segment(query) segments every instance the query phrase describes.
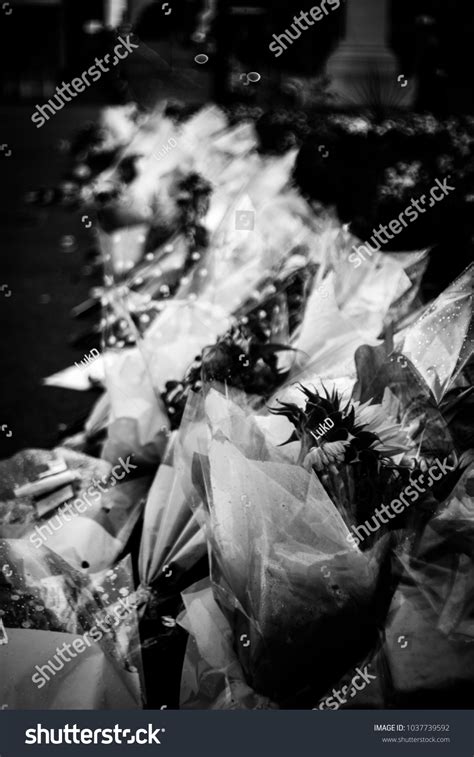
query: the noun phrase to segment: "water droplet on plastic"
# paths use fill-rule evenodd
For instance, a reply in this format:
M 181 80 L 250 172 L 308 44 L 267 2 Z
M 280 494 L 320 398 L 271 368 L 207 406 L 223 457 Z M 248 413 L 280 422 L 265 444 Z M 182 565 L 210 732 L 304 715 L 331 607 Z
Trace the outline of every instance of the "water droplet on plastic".
M 75 237 L 71 235 L 66 235 L 61 238 L 60 244 L 62 249 L 66 251 L 72 251 L 75 246 L 76 242 L 75 241 Z

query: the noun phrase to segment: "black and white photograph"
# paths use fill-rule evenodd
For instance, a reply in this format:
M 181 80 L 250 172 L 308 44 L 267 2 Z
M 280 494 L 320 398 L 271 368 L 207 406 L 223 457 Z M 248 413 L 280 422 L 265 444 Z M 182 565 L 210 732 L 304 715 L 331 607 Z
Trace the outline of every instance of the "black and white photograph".
M 66 754 L 69 743 L 91 753 L 202 755 L 472 757 L 474 693 L 474 1 L 462 0 L 0 0 L 1 114 L 0 295 L 2 387 L 0 394 L 0 756 Z

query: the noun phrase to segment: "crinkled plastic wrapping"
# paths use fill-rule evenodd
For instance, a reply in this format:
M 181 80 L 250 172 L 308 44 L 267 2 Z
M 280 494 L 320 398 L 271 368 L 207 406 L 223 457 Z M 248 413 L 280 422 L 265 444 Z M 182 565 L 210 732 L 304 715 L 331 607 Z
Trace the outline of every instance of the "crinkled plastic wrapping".
M 107 429 L 107 435 L 103 450 L 103 457 L 112 462 L 118 455 L 135 454 L 139 460 L 146 464 L 154 463 L 159 460 L 166 447 L 167 416 L 150 374 L 146 351 L 144 354 L 142 335 L 165 306 L 169 290 L 170 277 L 182 263 L 180 257 L 174 262 L 175 255 L 167 255 L 162 248 L 160 254 L 168 258 L 168 267 L 164 272 L 160 269 L 153 254 L 150 261 L 145 261 L 126 277 L 117 276 L 109 255 L 105 259 L 105 286 L 102 294 L 103 316 L 103 359 L 106 393 L 98 402 L 87 424 L 89 430 L 105 425 Z M 120 230 L 119 237 L 133 230 Z M 141 245 L 144 246 L 145 235 L 141 235 Z
M 427 383 L 437 401 L 440 402 L 449 387 L 473 354 L 473 298 L 474 264 L 471 264 L 461 276 L 453 282 L 427 310 L 415 324 L 409 328 L 403 339 L 402 352 L 408 357 Z
M 461 444 L 457 444 L 450 427 L 452 401 L 448 395 L 449 389 L 453 387 L 462 370 L 472 358 L 472 278 L 473 270 L 472 265 L 435 301 L 417 321 L 395 336 L 396 349 L 391 352 L 385 344 L 375 348 L 368 346 L 361 347 L 356 354 L 358 382 L 355 392 L 356 398 L 365 401 L 369 399 L 385 403 L 388 413 L 397 419 L 408 432 L 412 442 L 406 453 L 415 459 L 441 457 L 464 451 Z
M 386 616 L 384 629 L 372 652 L 360 663 L 348 671 L 334 688 L 345 701 L 338 705 L 343 708 L 403 708 L 419 706 L 419 702 L 429 702 L 431 707 L 471 706 L 474 672 L 474 616 L 473 593 L 474 569 L 472 554 L 474 531 L 473 511 L 474 497 L 474 469 L 472 463 L 465 470 L 452 491 L 440 504 L 415 543 L 405 540 L 396 557 L 398 583 Z M 333 691 L 329 689 L 315 706 L 320 709 L 336 709 L 338 700 Z M 359 678 L 360 691 L 352 691 L 351 680 L 358 671 L 366 674 L 366 684 Z
M 130 298 L 123 300 L 123 289 L 113 289 L 108 296 L 121 320 L 136 341 L 135 347 L 114 336 L 106 341 L 104 360 L 111 420 L 103 456 L 110 459 L 112 455 L 134 453 L 149 461 L 160 458 L 164 451 L 166 432 L 169 425 L 160 397 L 168 381 L 181 381 L 190 365 L 203 348 L 212 344 L 229 329 L 234 320 L 233 314 L 238 311 L 240 317 L 276 292 L 276 286 L 269 292 L 268 248 L 255 247 L 247 232 L 238 232 L 247 236 L 227 261 L 224 252 L 233 248 L 210 246 L 191 275 L 184 276 L 173 298 L 149 303 L 141 314 L 130 312 Z M 294 248 L 292 243 L 280 257 L 272 271 L 281 273 L 286 259 L 291 267 L 291 253 Z M 140 330 L 139 321 L 148 323 L 145 332 Z
M 140 554 L 140 574 L 142 583 L 153 586 L 156 593 L 163 598 L 177 589 L 185 574 L 206 554 L 206 543 L 196 515 L 190 510 L 190 498 L 193 492 L 190 474 L 192 461 L 188 453 L 190 439 L 200 427 L 196 421 L 200 398 L 194 395 L 184 423 L 178 434 L 173 433 L 167 453 L 159 468 L 149 495 L 145 512 L 145 523 Z M 256 307 L 265 308 L 265 323 L 268 328 L 270 340 L 285 344 L 289 339 L 289 304 L 286 279 L 282 279 L 281 290 L 274 286 L 271 292 L 267 292 L 267 276 L 261 284 L 261 303 Z M 251 299 L 242 306 L 242 314 L 256 308 L 255 302 Z M 195 320 L 186 324 L 188 334 L 197 328 Z M 292 267 L 281 275 L 292 278 Z M 204 324 L 204 333 L 212 333 L 209 324 Z M 184 340 L 186 349 L 183 356 L 185 360 L 190 345 Z M 174 350 L 179 353 L 180 342 L 176 340 Z M 173 303 L 169 303 L 169 312 L 173 311 Z M 304 297 L 299 308 L 304 309 Z M 293 305 L 292 310 L 293 315 L 298 308 Z M 298 264 L 300 270 L 302 265 L 300 260 Z
M 103 258 L 116 276 L 121 277 L 133 269 L 143 258 L 145 246 L 147 228 L 145 224 L 138 224 L 131 226 L 122 228 L 112 233 L 108 233 L 99 228 L 98 233 L 98 238 Z
M 184 709 L 268 709 L 276 707 L 268 699 L 257 694 L 246 683 L 244 673 L 237 657 L 234 647 L 232 628 L 216 602 L 209 580 L 204 580 L 192 586 L 182 594 L 185 610 L 178 619 L 180 624 L 187 630 L 189 636 L 183 668 L 180 706 Z
M 129 184 L 121 186 L 118 165 L 106 170 L 96 182 L 96 191 L 100 194 L 100 180 L 122 187 L 122 194 L 102 209 L 101 220 L 107 230 L 98 231 L 106 272 L 102 301 L 104 306 L 104 360 L 107 396 L 100 400 L 88 423 L 89 433 L 108 424 L 108 436 L 103 455 L 109 460 L 117 454 L 134 452 L 147 462 L 159 460 L 167 443 L 161 431 L 167 427 L 167 419 L 159 398 L 160 384 L 169 377 L 181 377 L 193 354 L 196 337 L 186 342 L 188 326 L 195 316 L 204 320 L 205 331 L 216 312 L 210 306 L 195 304 L 177 294 L 181 304 L 161 324 L 168 333 L 162 340 L 159 325 L 144 344 L 141 338 L 165 308 L 171 293 L 175 293 L 189 263 L 189 242 L 179 230 L 180 211 L 175 197 L 179 182 L 195 168 L 195 142 L 203 139 L 200 152 L 217 152 L 220 168 L 231 162 L 225 144 L 214 149 L 213 136 L 225 127 L 225 117 L 217 109 L 207 108 L 179 128 L 158 109 L 141 125 L 121 159 L 138 157 L 138 174 Z M 163 378 L 160 383 L 159 364 L 167 354 L 169 346 L 182 339 L 187 362 L 178 359 L 170 366 L 168 361 L 162 367 Z M 151 251 L 147 227 L 160 226 L 168 240 Z M 239 140 L 244 154 L 253 147 L 248 134 Z M 147 210 L 144 217 L 130 218 L 130 209 L 136 206 Z M 185 307 L 189 320 L 186 324 L 181 320 L 180 307 Z
M 386 626 L 385 654 L 388 661 L 396 697 L 395 704 L 413 702 L 418 697 L 429 698 L 439 706 L 457 706 L 453 700 L 454 691 L 466 704 L 472 701 L 472 691 L 474 680 L 474 619 L 473 588 L 474 574 L 473 551 L 474 524 L 473 519 L 474 489 L 474 470 L 471 464 L 426 527 L 417 548 L 413 553 L 400 555 L 403 572 L 399 586 L 393 598 Z
M 356 350 L 355 361 L 357 366 L 358 380 L 354 390 L 354 398 L 364 402 L 370 400 L 381 403 L 388 417 L 400 424 L 401 430 L 407 434 L 406 460 L 420 463 L 424 459 L 431 460 L 450 456 L 457 450 L 447 423 L 429 387 L 420 374 L 401 352 L 390 350 L 385 344 L 375 348 L 364 346 Z
M 65 448 L 57 448 L 53 451 L 41 450 L 25 450 L 0 463 L 0 513 L 1 517 L 0 536 L 7 538 L 26 538 L 35 549 L 44 544 L 76 568 L 93 572 L 110 568 L 124 550 L 143 509 L 150 481 L 149 470 L 142 470 L 131 460 L 124 459 L 125 464 L 131 465 L 131 470 L 122 469 L 123 480 L 115 479 L 107 462 L 78 453 Z M 65 460 L 68 470 L 80 475 L 73 497 L 39 518 L 34 501 L 30 496 L 15 497 L 14 492 L 15 487 L 37 480 L 39 474 L 47 470 L 47 466 L 59 459 Z M 73 507 L 73 515 L 63 507 L 66 503 Z M 116 457 L 114 464 L 119 462 Z
M 141 681 L 141 667 L 130 560 L 126 558 L 112 570 L 91 576 L 79 573 L 48 548 L 35 549 L 26 539 L 0 541 L 0 671 L 0 700 L 10 708 L 81 709 L 133 709 L 142 707 Z M 69 651 L 72 644 L 76 654 Z
M 321 262 L 322 274 L 326 275 L 330 270 L 334 270 L 337 279 L 336 298 L 345 315 L 353 315 L 361 329 L 374 328 L 389 303 L 391 305 L 386 316 L 386 325 L 397 325 L 412 308 L 417 299 L 422 278 L 428 264 L 429 258 L 427 249 L 416 252 L 376 252 L 355 266 L 352 253 L 362 242 L 350 232 L 349 224 L 341 226 L 340 221 L 331 214 L 327 214 L 324 226 L 315 242 L 316 259 Z
M 180 432 L 173 432 L 167 454 L 157 472 L 149 492 L 145 509 L 143 530 L 139 558 L 139 570 L 141 583 L 146 586 L 152 586 L 165 597 L 177 592 L 177 588 L 185 575 L 206 553 L 206 543 L 199 524 L 191 508 L 189 484 L 182 472 L 182 468 L 177 466 L 175 459 L 179 454 Z
M 170 433 L 168 449 L 157 471 L 147 497 L 138 558 L 138 567 L 140 586 L 138 591 L 141 601 L 138 609 L 140 620 L 140 633 L 145 666 L 145 675 L 155 698 L 150 705 L 158 707 L 176 707 L 179 701 L 179 685 L 185 642 L 185 634 L 175 621 L 182 607 L 181 592 L 207 572 L 207 546 L 205 537 L 199 521 L 190 506 L 191 486 L 190 469 L 180 465 L 182 438 L 182 429 Z
M 331 222 L 327 221 L 317 248 L 317 255 L 320 265 L 308 302 L 303 323 L 292 344 L 298 352 L 298 360 L 289 379 L 289 385 L 296 380 L 310 382 L 320 378 L 338 380 L 355 377 L 354 354 L 359 346 L 366 344 L 373 346 L 379 344 L 386 322 L 393 322 L 392 306 L 406 297 L 412 298 L 417 294 L 421 278 L 420 272 L 414 273 L 410 269 L 426 265 L 426 252 L 400 255 L 379 255 L 376 261 L 369 260 L 358 269 L 347 263 L 352 237 L 343 229 L 331 227 Z
M 160 396 L 167 381 L 181 381 L 197 353 L 227 331 L 233 320 L 233 314 L 255 306 L 266 294 L 265 287 L 297 248 L 311 254 L 314 225 L 310 208 L 288 185 L 295 156 L 293 152 L 275 161 L 269 161 L 256 153 L 256 136 L 253 126 L 244 124 L 228 129 L 224 113 L 213 107 L 205 108 L 175 130 L 171 147 L 157 159 L 149 154 L 153 132 L 168 133 L 171 123 L 160 113 L 152 114 L 138 131 L 129 149 L 130 155 L 144 153 L 138 176 L 125 189 L 131 200 L 138 197 L 152 208 L 148 237 L 138 224 L 115 231 L 111 237 L 103 236 L 107 276 L 103 293 L 104 313 L 104 360 L 107 396 L 100 400 L 88 424 L 90 430 L 108 422 L 108 432 L 103 454 L 108 461 L 119 452 L 123 454 L 134 452 L 147 462 L 157 462 L 163 455 L 168 424 Z M 180 227 L 179 188 L 194 171 L 214 186 L 208 210 L 209 243 L 191 241 Z M 167 240 L 154 248 L 152 244 L 154 228 L 163 228 Z M 206 211 L 204 201 L 198 215 Z
M 234 649 L 248 684 L 256 693 L 283 707 L 304 706 L 360 657 L 375 631 L 374 600 L 379 561 L 375 554 L 362 553 L 348 546 L 346 525 L 316 477 L 290 462 L 266 441 L 253 422 L 216 392 L 210 391 L 206 403 L 212 433 L 206 455 L 198 454 L 195 459 L 195 483 L 205 501 L 214 597 L 231 628 Z

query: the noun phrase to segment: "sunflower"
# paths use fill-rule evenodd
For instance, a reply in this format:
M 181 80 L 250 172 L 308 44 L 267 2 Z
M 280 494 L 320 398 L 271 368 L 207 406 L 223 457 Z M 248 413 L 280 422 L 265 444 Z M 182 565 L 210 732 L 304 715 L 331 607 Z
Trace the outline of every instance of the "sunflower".
M 330 395 L 324 386 L 325 397 L 316 391 L 300 385 L 300 389 L 306 397 L 306 403 L 304 409 L 293 403 L 279 402 L 280 408 L 270 408 L 271 413 L 286 416 L 294 426 L 294 431 L 286 443 L 300 440 L 303 459 L 315 450 L 325 454 L 330 460 L 349 464 L 365 460 L 390 457 L 406 450 L 406 443 L 402 442 L 399 426 L 388 421 L 382 406 L 349 401 L 345 405 L 336 389 Z M 322 436 L 317 432 L 328 420 L 331 426 Z
M 280 407 L 270 409 L 270 413 L 286 416 L 294 428 L 290 437 L 284 444 L 299 441 L 301 445 L 298 463 L 316 473 L 335 503 L 343 512 L 349 522 L 354 523 L 365 519 L 373 508 L 389 497 L 409 473 L 395 464 L 393 457 L 406 449 L 406 442 L 399 426 L 389 420 L 381 405 L 351 401 L 345 402 L 336 389 L 330 393 L 323 387 L 324 394 L 300 385 L 300 389 L 306 400 L 303 408 L 294 403 L 279 401 Z

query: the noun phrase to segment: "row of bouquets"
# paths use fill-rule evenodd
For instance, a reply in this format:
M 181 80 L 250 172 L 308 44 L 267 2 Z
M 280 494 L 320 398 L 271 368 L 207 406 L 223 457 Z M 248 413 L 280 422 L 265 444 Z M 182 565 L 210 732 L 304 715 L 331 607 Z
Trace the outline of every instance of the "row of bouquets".
M 155 208 L 149 218 L 129 220 L 116 233 L 99 232 L 107 271 L 102 296 L 104 307 L 104 355 L 92 364 L 94 381 L 100 376 L 107 390 L 86 425 L 89 438 L 108 428 L 104 456 L 115 461 L 118 450 L 142 456 L 147 463 L 160 460 L 166 445 L 167 411 L 159 400 L 169 381 L 181 382 L 193 358 L 253 312 L 270 308 L 272 342 L 285 344 L 335 370 L 335 350 L 346 348 L 350 360 L 361 339 L 372 345 L 387 324 L 396 325 L 412 310 L 427 261 L 427 252 L 385 256 L 376 253 L 366 265 L 354 270 L 348 260 L 352 246 L 359 242 L 327 213 L 313 210 L 293 188 L 291 180 L 296 154 L 294 150 L 279 158 L 259 155 L 254 125 L 245 123 L 229 128 L 224 113 L 211 105 L 178 124 L 161 106 L 137 123 L 131 135 L 123 126 L 124 113 L 111 113 L 105 127 L 109 140 L 118 148 L 120 160 L 90 180 L 91 198 L 100 196 L 106 184 L 121 183 L 124 203 Z M 175 231 L 157 247 L 149 246 L 146 235 L 159 225 L 160 215 L 168 217 L 173 228 L 173 214 L 168 204 L 179 201 L 182 178 L 197 173 L 213 186 L 204 222 L 209 235 L 208 244 L 189 258 L 189 242 L 186 231 L 175 224 Z M 299 275 L 303 279 L 305 296 L 290 304 L 281 284 L 287 277 Z M 133 180 L 121 181 L 120 161 L 140 156 Z M 157 157 L 158 146 L 173 139 L 171 148 Z M 280 317 L 272 317 L 276 306 Z
M 163 300 L 147 293 L 145 303 L 130 302 L 130 288 L 135 293 L 135 287 L 112 286 L 107 296 L 114 315 L 128 325 L 137 344 L 132 348 L 107 340 L 107 326 L 102 362 L 106 391 L 86 424 L 86 432 L 90 437 L 107 426 L 104 456 L 109 459 L 132 452 L 150 463 L 161 459 L 170 425 L 168 414 L 160 399 L 170 381 L 182 382 L 195 357 L 214 345 L 234 327 L 239 328 L 256 314 L 264 318 L 271 335 L 270 342 L 290 347 L 292 351 L 279 357 L 280 370 L 297 378 L 316 364 L 322 376 L 342 375 L 352 367 L 354 350 L 363 343 L 374 346 L 388 325 L 399 324 L 412 313 L 422 275 L 427 263 L 427 252 L 379 256 L 360 273 L 346 262 L 355 238 L 329 218 L 313 220 L 311 210 L 300 205 L 302 198 L 294 197 L 297 210 L 305 210 L 305 218 L 295 214 L 295 207 L 278 201 L 263 214 L 271 239 L 254 237 L 252 232 L 235 230 L 233 214 L 228 217 L 224 230 L 220 228 L 192 272 L 182 277 L 174 297 Z M 147 278 L 155 283 L 167 275 L 160 260 L 147 264 Z M 303 296 L 290 301 L 286 283 L 300 279 Z M 285 240 L 274 222 L 277 215 L 291 232 Z M 141 268 L 135 276 L 141 281 L 144 277 Z M 177 258 L 179 253 L 179 239 L 176 244 Z
M 65 450 L 24 452 L 3 463 L 0 534 L 6 569 L 2 571 L 2 639 L 0 657 L 8 675 L 0 677 L 0 697 L 12 708 L 42 701 L 45 707 L 142 707 L 145 697 L 137 631 L 139 617 L 155 617 L 155 636 L 176 625 L 176 617 L 161 616 L 167 599 L 182 595 L 185 610 L 178 622 L 189 634 L 181 687 L 181 706 L 201 707 L 318 706 L 332 687 L 368 661 L 385 672 L 375 706 L 430 689 L 428 672 L 409 658 L 419 641 L 415 617 L 437 629 L 447 646 L 446 665 L 430 671 L 440 690 L 450 688 L 442 671 L 466 671 L 465 661 L 455 665 L 448 656 L 469 648 L 470 518 L 469 514 L 471 429 L 472 267 L 429 307 L 419 308 L 418 291 L 428 253 L 376 254 L 356 270 L 348 261 L 355 239 L 326 213 L 316 214 L 288 184 L 295 155 L 263 160 L 246 142 L 248 135 L 209 127 L 209 114 L 195 125 L 195 148 L 224 176 L 210 209 L 210 242 L 187 269 L 185 241 L 181 232 L 142 261 L 132 248 L 128 275 L 114 263 L 114 240 L 105 288 L 104 394 L 85 426 L 88 435 L 106 431 L 102 460 Z M 388 480 L 394 496 L 411 466 L 429 465 L 435 457 L 449 458 L 456 472 L 393 529 L 382 529 L 359 550 L 346 539 L 361 518 L 354 467 L 362 452 L 377 463 L 373 471 L 373 500 Z M 100 477 L 108 476 L 119 458 L 131 456 L 138 469 L 57 530 L 56 515 L 38 518 L 32 498 L 15 496 L 14 486 L 31 480 L 58 454 L 82 474 L 78 498 Z M 301 386 L 330 402 L 336 392 L 350 445 L 335 439 L 302 457 L 303 439 L 293 439 L 290 419 L 272 415 L 268 408 L 303 407 L 306 399 Z M 39 690 L 31 677 L 53 657 L 59 642 L 89 634 L 126 594 L 134 597 L 132 612 L 68 663 Z M 170 381 L 187 388 L 181 422 L 176 423 L 164 398 Z M 213 368 L 199 384 L 186 385 L 189 367 L 198 355 L 203 365 L 211 353 Z M 109 330 L 109 315 L 134 333 L 136 346 L 119 345 Z M 211 578 L 192 586 L 195 567 L 208 556 Z M 140 178 L 145 196 L 162 161 L 155 160 Z M 226 350 L 237 346 L 244 370 L 230 371 Z M 44 547 L 37 548 L 30 539 L 42 525 L 52 526 Z M 245 363 L 252 363 L 254 378 L 271 377 L 269 388 L 246 380 Z M 365 428 L 383 444 L 375 455 Z M 366 697 L 379 690 L 367 685 Z M 70 698 L 63 695 L 66 677 Z
M 473 574 L 472 549 L 473 437 L 468 414 L 472 412 L 472 394 L 467 367 L 472 360 L 472 268 L 448 289 L 404 334 L 397 349 L 363 347 L 356 352 L 357 373 L 335 381 L 358 414 L 365 409 L 359 404 L 369 401 L 379 440 L 388 440 L 387 431 L 405 441 L 402 455 L 395 445 L 389 456 L 401 466 L 451 459 L 451 472 L 391 529 L 382 528 L 366 547 L 348 546 L 349 527 L 354 523 L 342 492 L 326 484 L 331 458 L 310 469 L 301 464 L 300 441 L 284 446 L 292 430 L 267 413 L 254 414 L 243 397 L 214 389 L 188 406 L 178 465 L 193 472 L 192 507 L 206 534 L 212 576 L 183 593 L 185 611 L 179 620 L 190 634 L 182 681 L 182 707 L 328 707 L 336 706 L 385 707 L 434 702 L 441 707 L 472 690 L 472 603 L 469 597 Z M 356 670 L 371 670 L 370 684 L 340 702 L 332 694 L 349 688 Z M 303 406 L 304 392 L 292 384 L 276 393 Z M 336 480 L 351 482 L 351 465 L 336 458 Z M 313 367 L 303 383 L 321 384 L 319 371 Z M 376 499 L 383 502 L 382 477 L 374 482 Z M 392 499 L 407 485 L 402 477 Z
M 315 283 L 297 336 L 305 335 L 305 318 L 321 329 L 308 328 L 314 354 L 301 350 L 286 381 L 265 406 L 256 411 L 246 395 L 221 386 L 190 394 L 180 429 L 166 434 L 165 454 L 153 479 L 148 472 L 110 487 L 101 500 L 51 536 L 39 551 L 30 541 L 36 525 L 50 522 L 35 519 L 31 500 L 14 497 L 14 485 L 27 481 L 58 453 L 65 457 L 70 467 L 80 469 L 84 491 L 97 477 L 111 472 L 109 463 L 66 450 L 23 453 L 4 463 L 2 501 L 2 624 L 7 642 L 2 644 L 2 695 L 8 706 L 83 707 L 142 706 L 144 697 L 135 611 L 117 628 L 60 671 L 41 692 L 31 680 L 37 668 L 47 664 L 61 643 L 87 632 L 117 599 L 121 590 L 138 595 L 138 612 L 181 589 L 196 563 L 208 553 L 211 578 L 182 592 L 186 611 L 178 620 L 190 635 L 183 669 L 182 706 L 203 707 L 318 706 L 337 683 L 338 688 L 369 660 L 378 681 L 349 701 L 355 706 L 387 706 L 434 689 L 444 691 L 461 684 L 468 688 L 470 611 L 472 470 L 468 459 L 473 440 L 466 415 L 471 396 L 468 381 L 472 319 L 472 270 L 468 270 L 417 320 L 399 333 L 394 347 L 352 329 L 337 304 L 335 272 L 328 275 L 333 288 L 323 293 Z M 437 501 L 428 501 L 422 518 L 409 519 L 397 532 L 383 533 L 365 550 L 354 549 L 347 541 L 351 515 L 322 476 L 298 464 L 297 443 L 281 447 L 291 434 L 287 419 L 270 416 L 267 407 L 303 396 L 295 381 L 305 386 L 336 386 L 345 399 L 362 406 L 371 400 L 380 438 L 396 430 L 397 441 L 403 437 L 408 457 L 429 460 L 454 454 L 459 471 Z M 143 528 L 135 577 L 121 557 L 142 514 Z M 428 625 L 437 653 L 431 660 L 417 654 Z M 62 696 L 66 676 L 71 698 Z M 400 447 L 394 446 L 391 457 L 399 461 Z M 447 664 L 436 667 L 442 650 Z M 387 315 L 380 309 L 377 329 Z
M 466 692 L 472 684 L 472 634 L 472 603 L 469 597 L 473 573 L 472 552 L 472 455 L 462 456 L 444 490 L 428 493 L 417 507 L 422 510 L 396 525 L 396 530 L 381 529 L 369 547 L 354 547 L 341 501 L 329 495 L 323 477 L 297 463 L 298 450 L 274 445 L 287 437 L 287 431 L 273 427 L 268 418 L 252 415 L 238 402 L 211 389 L 203 405 L 204 421 L 195 443 L 184 440 L 185 458 L 191 454 L 195 485 L 192 501 L 207 538 L 212 576 L 183 592 L 185 610 L 179 620 L 190 634 L 182 679 L 182 706 L 198 708 L 318 707 L 330 698 L 333 687 L 341 691 L 358 669 L 370 668 L 375 683 L 349 702 L 349 706 L 390 707 L 440 694 L 445 704 L 460 685 Z M 351 473 L 345 463 L 337 468 L 341 479 Z M 445 426 L 445 440 L 449 439 L 449 429 Z

